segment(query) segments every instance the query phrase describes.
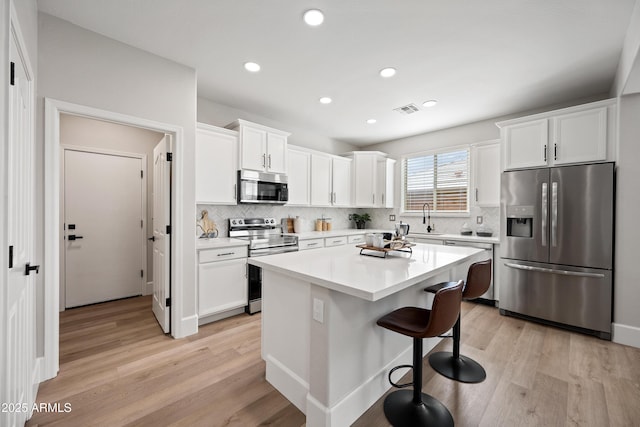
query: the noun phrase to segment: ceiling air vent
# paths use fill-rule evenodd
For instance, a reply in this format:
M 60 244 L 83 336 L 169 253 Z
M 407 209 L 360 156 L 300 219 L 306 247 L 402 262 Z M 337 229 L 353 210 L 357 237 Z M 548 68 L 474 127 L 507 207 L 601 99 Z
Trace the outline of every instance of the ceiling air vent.
M 404 106 L 400 107 L 394 109 L 394 111 L 398 112 L 404 115 L 407 115 L 415 113 L 419 111 L 419 108 L 414 104 L 409 104 Z

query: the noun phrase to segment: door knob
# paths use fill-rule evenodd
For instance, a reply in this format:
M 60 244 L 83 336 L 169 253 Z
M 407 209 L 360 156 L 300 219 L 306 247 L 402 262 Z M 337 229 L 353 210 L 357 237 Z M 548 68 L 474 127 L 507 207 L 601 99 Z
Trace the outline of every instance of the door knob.
M 155 239 L 156 241 L 155 236 L 151 236 L 153 237 L 149 237 L 148 240 L 151 241 L 155 241 Z
M 37 275 L 39 272 L 39 270 L 40 266 L 38 265 L 31 266 L 30 263 L 26 263 L 25 268 L 25 275 L 28 276 L 29 276 L 31 271 L 35 271 Z
M 68 240 L 73 241 L 79 239 L 83 239 L 83 236 L 71 235 L 69 235 L 68 238 Z

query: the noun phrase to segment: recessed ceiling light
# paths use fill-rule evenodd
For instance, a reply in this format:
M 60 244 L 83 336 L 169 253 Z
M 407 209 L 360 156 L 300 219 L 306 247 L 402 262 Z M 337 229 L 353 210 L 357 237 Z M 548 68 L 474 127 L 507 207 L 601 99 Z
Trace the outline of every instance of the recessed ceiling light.
M 321 97 L 319 100 L 320 103 L 325 104 L 330 104 L 332 101 L 333 100 L 329 97 Z
M 438 102 L 437 100 L 427 100 L 422 104 L 424 108 L 425 107 L 431 107 L 435 106 Z
M 305 23 L 310 26 L 318 26 L 322 24 L 324 20 L 324 16 L 323 12 L 317 9 L 312 9 L 306 11 L 303 16 Z
M 244 64 L 244 68 L 248 71 L 252 72 L 256 72 L 260 71 L 261 68 L 260 65 L 254 62 L 247 62 Z
M 375 119 L 368 119 L 366 122 L 369 124 L 374 124 L 378 121 Z
M 385 68 L 380 71 L 380 76 L 387 78 L 394 76 L 396 73 L 396 69 L 391 67 L 387 67 L 389 68 Z

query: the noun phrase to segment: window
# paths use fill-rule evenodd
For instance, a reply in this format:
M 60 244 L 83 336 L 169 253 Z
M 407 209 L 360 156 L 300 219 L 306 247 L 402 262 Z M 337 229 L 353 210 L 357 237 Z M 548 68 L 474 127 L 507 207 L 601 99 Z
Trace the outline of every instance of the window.
M 403 159 L 403 212 L 422 212 L 424 203 L 430 204 L 432 213 L 469 213 L 468 197 L 469 181 L 469 149 L 461 149 L 454 151 L 446 151 L 406 158 Z

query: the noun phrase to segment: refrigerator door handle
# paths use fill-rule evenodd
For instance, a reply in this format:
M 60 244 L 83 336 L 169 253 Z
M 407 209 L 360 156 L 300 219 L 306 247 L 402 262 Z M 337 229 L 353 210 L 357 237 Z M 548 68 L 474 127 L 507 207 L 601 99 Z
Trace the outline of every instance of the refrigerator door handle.
M 562 270 L 558 270 L 546 268 L 522 265 L 511 263 L 505 263 L 505 266 L 516 269 L 530 271 L 546 273 L 554 274 L 558 274 L 570 276 L 576 276 L 594 278 L 603 278 L 606 276 L 604 274 L 598 273 L 578 272 L 574 271 Z
M 558 195 L 557 182 L 552 182 L 552 196 L 551 217 L 551 246 L 556 248 L 557 244 L 557 230 L 558 208 Z
M 541 217 L 541 243 L 542 247 L 547 246 L 547 228 L 548 206 L 548 185 L 546 182 L 542 184 L 542 203 L 541 210 L 542 208 Z

